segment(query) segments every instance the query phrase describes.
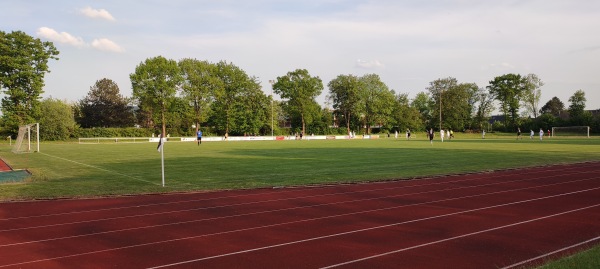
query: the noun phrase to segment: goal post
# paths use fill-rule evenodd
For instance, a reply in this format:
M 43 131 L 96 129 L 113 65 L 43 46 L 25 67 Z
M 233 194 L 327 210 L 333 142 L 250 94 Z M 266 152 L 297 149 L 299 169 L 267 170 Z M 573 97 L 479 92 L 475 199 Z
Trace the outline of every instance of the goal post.
M 564 137 L 568 136 L 575 137 L 585 137 L 589 138 L 590 136 L 590 127 L 588 126 L 568 126 L 564 127 L 552 127 L 552 137 L 562 136 Z
M 28 153 L 32 152 L 32 143 L 35 148 L 33 152 L 39 152 L 40 150 L 39 122 L 31 124 L 19 126 L 19 130 L 18 135 L 12 150 L 13 153 Z M 32 138 L 32 131 L 35 134 Z

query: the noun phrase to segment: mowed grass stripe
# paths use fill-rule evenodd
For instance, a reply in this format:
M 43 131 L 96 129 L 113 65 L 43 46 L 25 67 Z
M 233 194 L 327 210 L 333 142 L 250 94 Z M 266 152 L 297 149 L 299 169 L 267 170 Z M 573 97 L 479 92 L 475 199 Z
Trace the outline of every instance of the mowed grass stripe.
M 168 142 L 165 147 L 166 187 L 160 187 L 161 178 L 160 155 L 156 150 L 156 143 L 82 145 L 74 143 L 42 143 L 41 150 L 44 154 L 12 154 L 7 144 L 0 145 L 0 156 L 15 168 L 28 168 L 35 174 L 32 180 L 24 184 L 4 184 L 0 186 L 0 199 L 4 200 L 37 198 L 78 197 L 183 191 L 248 188 L 398 179 L 451 174 L 594 160 L 600 160 L 600 139 L 547 139 L 543 141 L 526 139 L 517 141 L 511 136 L 488 136 L 485 140 L 476 135 L 468 136 L 462 135 L 451 141 L 441 142 L 437 138 L 432 145 L 424 138 L 410 140 L 387 138 L 368 140 L 357 139 L 353 140 L 258 141 L 242 142 L 205 142 L 199 146 L 191 142 Z

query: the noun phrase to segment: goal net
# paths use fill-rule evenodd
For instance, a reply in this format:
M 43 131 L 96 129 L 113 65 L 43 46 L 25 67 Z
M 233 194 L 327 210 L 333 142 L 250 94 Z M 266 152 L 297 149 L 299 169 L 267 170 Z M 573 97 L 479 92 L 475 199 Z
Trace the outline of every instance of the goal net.
M 18 135 L 12 150 L 13 153 L 29 153 L 34 151 L 39 153 L 39 123 L 30 124 L 21 126 L 20 125 Z
M 569 126 L 567 127 L 552 127 L 552 137 L 561 136 L 584 137 L 590 137 L 590 127 L 588 126 Z

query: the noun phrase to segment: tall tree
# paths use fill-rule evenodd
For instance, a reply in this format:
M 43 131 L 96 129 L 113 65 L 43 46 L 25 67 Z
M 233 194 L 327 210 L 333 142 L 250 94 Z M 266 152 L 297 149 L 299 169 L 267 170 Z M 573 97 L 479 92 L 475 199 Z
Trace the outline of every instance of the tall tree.
M 129 101 L 121 95 L 118 85 L 111 79 L 103 78 L 91 86 L 87 96 L 79 102 L 79 110 L 81 114 L 77 120 L 80 125 L 85 128 L 96 127 L 132 127 L 135 122 L 133 112 L 129 106 Z
M 183 96 L 189 101 L 193 108 L 194 114 L 194 121 L 196 128 L 196 133 L 201 125 L 200 124 L 208 119 L 210 107 L 214 99 L 215 91 L 220 88 L 222 88 L 222 83 L 216 75 L 216 66 L 206 61 L 201 61 L 194 59 L 187 58 L 179 61 L 179 66 L 182 72 L 184 80 L 183 79 L 182 90 Z
M 534 117 L 532 118 L 537 118 L 538 116 L 540 97 L 541 99 L 541 87 L 544 86 L 544 82 L 535 74 L 528 74 L 524 79 L 524 89 L 522 99 L 524 107 L 526 108 L 528 113 Z
M 220 61 L 216 66 L 216 75 L 220 81 L 221 86 L 215 89 L 215 101 L 212 106 L 213 114 L 212 121 L 225 135 L 229 135 L 230 131 L 234 126 L 233 130 L 238 133 L 243 132 L 233 124 L 240 121 L 235 118 L 240 116 L 239 110 L 243 105 L 242 96 L 248 96 L 243 93 L 257 88 L 258 86 L 255 79 L 248 76 L 245 71 L 231 63 Z
M 39 39 L 30 36 L 23 32 L 19 31 L 8 33 L 0 31 L 0 88 L 5 95 L 2 99 L 1 103 L 2 107 L 2 117 L 10 132 L 16 133 L 19 125 L 32 122 L 38 120 L 40 116 L 40 98 L 43 93 L 44 79 L 44 75 L 49 72 L 48 60 L 52 59 L 59 60 L 56 56 L 60 53 L 51 42 L 43 42 Z
M 479 129 L 483 129 L 486 122 L 488 122 L 490 115 L 495 108 L 493 104 L 494 99 L 492 95 L 487 90 L 483 88 L 479 88 L 475 96 L 475 100 L 476 110 L 474 119 L 474 123 Z
M 557 97 L 555 96 L 550 100 L 541 108 L 540 113 L 545 114 L 550 114 L 556 117 L 560 116 L 561 112 L 563 112 L 565 109 L 564 103 Z
M 307 121 L 309 124 L 312 119 L 308 117 L 313 110 L 315 99 L 322 91 L 324 87 L 323 86 L 322 81 L 318 76 L 312 77 L 306 69 L 297 69 L 297 70 L 289 72 L 285 75 L 277 78 L 276 82 L 273 86 L 273 90 L 283 99 L 287 99 L 287 107 L 299 115 L 301 122 L 301 132 L 305 134 Z
M 395 93 L 388 88 L 386 84 L 382 82 L 379 76 L 375 74 L 367 74 L 359 78 L 360 84 L 360 93 L 361 97 L 360 106 L 360 111 L 364 117 L 363 122 L 366 127 L 366 133 L 370 134 L 372 125 L 376 124 L 383 126 L 391 117 L 393 110 L 395 99 Z
M 449 77 L 447 78 L 439 79 L 432 81 L 427 89 L 429 92 L 434 103 L 432 119 L 432 124 L 438 125 L 440 129 L 446 128 L 444 126 L 445 111 L 449 110 L 451 102 L 446 102 L 451 95 L 447 92 L 458 85 L 458 82 L 456 78 Z
M 411 106 L 418 110 L 421 115 L 425 127 L 429 126 L 432 121 L 433 113 L 435 105 L 434 101 L 430 97 L 426 92 L 419 92 L 411 102 Z
M 524 81 L 521 75 L 517 74 L 506 74 L 495 78 L 491 81 L 490 81 L 488 86 L 489 92 L 493 95 L 495 99 L 499 101 L 501 105 L 501 109 L 507 121 L 506 128 L 513 128 L 517 125 L 519 109 L 519 104 L 525 90 Z
M 176 61 L 164 58 L 161 55 L 153 58 L 148 58 L 137 66 L 134 73 L 130 74 L 130 79 L 132 83 L 133 92 L 133 96 L 139 103 L 140 109 L 151 113 L 152 114 L 156 111 L 160 111 L 160 117 L 162 125 L 162 134 L 166 136 L 166 125 L 165 118 L 166 108 L 170 106 L 176 96 L 176 91 L 182 80 L 181 72 Z
M 348 135 L 350 133 L 351 129 L 350 125 L 352 117 L 356 115 L 358 110 L 358 105 L 360 100 L 359 87 L 359 78 L 353 75 L 340 75 L 329 82 L 328 86 L 329 88 L 329 97 L 332 101 L 333 108 L 335 109 L 336 113 L 342 117 L 345 123 Z
M 584 114 L 582 113 L 585 111 L 586 103 L 587 100 L 585 96 L 585 92 L 582 90 L 577 90 L 569 99 L 570 104 L 569 107 L 569 111 L 570 117 L 575 118 L 579 117 Z
M 408 98 L 408 94 L 404 93 L 396 94 L 396 98 L 393 111 L 393 117 L 395 121 L 394 123 L 397 131 L 402 132 L 407 129 L 414 131 L 421 130 L 425 128 L 424 124 L 423 117 L 418 108 L 411 105 Z

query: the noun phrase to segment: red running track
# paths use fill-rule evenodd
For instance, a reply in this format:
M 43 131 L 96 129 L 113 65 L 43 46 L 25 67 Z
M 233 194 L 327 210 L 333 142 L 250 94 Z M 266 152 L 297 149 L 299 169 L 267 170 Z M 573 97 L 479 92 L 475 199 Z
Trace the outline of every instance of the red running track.
M 432 178 L 419 180 L 297 188 L 266 189 L 77 200 L 60 200 L 0 203 L 0 268 L 362 268 L 509 268 L 535 264 L 583 249 L 600 242 L 600 162 L 585 163 Z

